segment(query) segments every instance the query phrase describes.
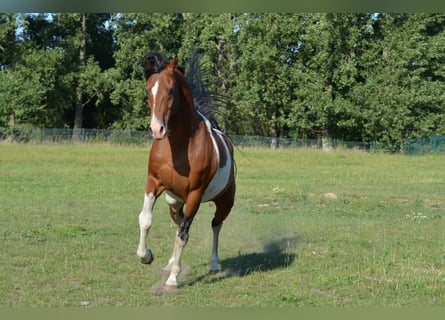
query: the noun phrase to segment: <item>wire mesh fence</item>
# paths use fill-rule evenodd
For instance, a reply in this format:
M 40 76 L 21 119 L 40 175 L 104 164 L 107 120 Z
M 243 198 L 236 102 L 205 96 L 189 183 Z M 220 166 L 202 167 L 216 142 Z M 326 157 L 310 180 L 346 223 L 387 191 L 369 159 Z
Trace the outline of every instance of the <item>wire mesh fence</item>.
M 238 148 L 260 148 L 283 149 L 315 149 L 327 151 L 334 150 L 359 150 L 369 152 L 394 153 L 397 152 L 412 155 L 430 153 L 445 153 L 445 136 L 437 136 L 421 139 L 408 139 L 404 141 L 403 145 L 398 145 L 376 142 L 359 142 L 343 141 L 332 139 L 308 139 L 286 138 L 276 138 L 257 136 L 249 136 L 231 135 L 230 137 L 234 145 Z M 126 145 L 149 145 L 153 142 L 149 131 L 129 130 L 76 129 L 21 128 L 0 128 L 0 141 L 8 143 L 51 144 L 100 143 Z
M 413 155 L 418 155 L 432 153 L 445 153 L 445 135 L 438 135 L 429 137 L 425 138 L 407 139 L 404 142 L 404 150 L 406 154 Z
M 34 128 L 0 128 L 0 141 L 19 143 L 42 144 L 47 144 L 51 143 L 60 144 L 83 143 L 104 143 L 128 145 L 134 144 L 137 145 L 142 145 L 151 143 L 151 137 L 149 132 L 132 130 L 113 130 L 91 129 L 56 129 Z
M 341 149 L 352 149 L 368 151 L 374 151 L 383 150 L 383 147 L 378 145 L 377 143 L 343 141 L 332 139 L 309 139 L 287 138 L 277 138 L 257 136 L 230 136 L 235 146 L 240 147 L 268 148 L 275 149 L 291 149 L 289 148 L 298 149 L 302 148 L 305 149 L 317 149 L 327 151 Z

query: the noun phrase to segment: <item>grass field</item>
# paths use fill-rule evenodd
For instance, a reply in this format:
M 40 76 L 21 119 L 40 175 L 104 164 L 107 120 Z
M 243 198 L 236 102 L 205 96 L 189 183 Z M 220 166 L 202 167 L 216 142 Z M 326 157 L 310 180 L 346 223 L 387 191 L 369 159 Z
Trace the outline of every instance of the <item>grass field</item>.
M 184 252 L 180 291 L 174 294 L 159 296 L 152 294 L 162 279 L 162 270 L 171 253 L 175 231 L 169 217 L 165 201 L 158 201 L 155 208 L 154 224 L 147 241 L 155 256 L 154 264 L 148 266 L 138 263 L 135 253 L 139 235 L 137 216 L 142 206 L 148 154 L 148 148 L 99 145 L 4 145 L 0 146 L 0 306 L 250 306 L 445 306 L 445 157 L 435 155 L 416 157 L 348 152 L 237 150 L 237 202 L 221 232 L 220 253 L 223 269 L 220 275 L 207 275 L 211 243 L 210 223 L 214 209 L 210 203 L 202 205 L 191 229 L 190 240 Z M 336 199 L 327 198 L 327 193 L 336 194 Z

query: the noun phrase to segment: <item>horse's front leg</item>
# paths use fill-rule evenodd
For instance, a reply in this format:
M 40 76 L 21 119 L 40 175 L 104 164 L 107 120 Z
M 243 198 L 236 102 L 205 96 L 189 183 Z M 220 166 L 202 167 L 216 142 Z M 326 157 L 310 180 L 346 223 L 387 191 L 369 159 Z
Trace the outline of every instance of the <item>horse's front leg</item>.
M 155 190 L 152 186 L 152 181 L 148 180 L 145 196 L 144 199 L 144 204 L 142 210 L 139 215 L 140 235 L 140 239 L 137 251 L 137 255 L 140 261 L 145 264 L 150 264 L 154 260 L 151 250 L 147 249 L 146 242 L 147 236 L 152 224 L 152 211 L 156 201 L 157 197 Z
M 173 255 L 171 258 L 167 267 L 170 268 L 170 273 L 168 278 L 165 284 L 168 287 L 177 287 L 178 285 L 177 278 L 181 270 L 181 259 L 183 250 L 187 243 L 189 238 L 189 230 L 192 223 L 194 217 L 199 207 L 202 197 L 201 193 L 196 192 L 189 196 L 186 202 L 186 209 L 182 220 L 177 230 L 175 240 Z
M 183 202 L 178 198 L 167 191 L 166 198 L 166 200 L 169 206 L 170 214 L 171 218 L 176 225 L 177 226 L 176 235 L 178 231 L 181 224 L 183 220 L 184 215 L 183 210 L 184 202 Z M 176 243 L 175 242 L 172 255 L 168 262 L 168 263 L 164 268 L 164 270 L 168 275 L 170 272 L 173 264 L 177 255 L 176 253 L 177 249 Z

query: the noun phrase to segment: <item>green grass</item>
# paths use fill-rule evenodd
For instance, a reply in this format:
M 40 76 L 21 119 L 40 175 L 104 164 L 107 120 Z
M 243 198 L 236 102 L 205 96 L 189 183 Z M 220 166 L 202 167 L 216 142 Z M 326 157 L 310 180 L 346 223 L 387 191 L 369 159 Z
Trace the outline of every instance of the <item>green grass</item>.
M 155 262 L 149 266 L 138 263 L 135 253 L 139 235 L 137 216 L 142 206 L 148 154 L 148 148 L 99 145 L 14 145 L 2 144 L 0 150 L 0 306 L 79 306 L 87 300 L 91 306 L 413 306 L 445 306 L 445 157 L 436 155 L 416 157 L 348 152 L 237 150 L 237 202 L 221 233 L 220 249 L 223 271 L 220 275 L 207 275 L 211 243 L 210 223 L 214 209 L 211 204 L 203 204 L 192 226 L 190 240 L 185 250 L 179 292 L 158 297 L 152 293 L 162 280 L 162 269 L 171 254 L 175 230 L 167 212 L 165 201 L 157 201 L 153 226 L 147 241 L 155 256 Z M 327 199 L 324 195 L 329 192 L 336 193 L 338 199 Z

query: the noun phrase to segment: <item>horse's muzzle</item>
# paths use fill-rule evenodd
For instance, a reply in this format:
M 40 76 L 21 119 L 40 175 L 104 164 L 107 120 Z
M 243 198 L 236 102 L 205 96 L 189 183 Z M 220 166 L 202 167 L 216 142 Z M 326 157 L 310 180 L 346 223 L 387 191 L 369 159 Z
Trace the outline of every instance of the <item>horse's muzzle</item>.
M 151 132 L 153 138 L 157 140 L 161 140 L 165 138 L 167 135 L 167 126 L 164 122 L 157 119 L 158 118 L 153 117 L 151 120 L 150 127 L 149 126 L 150 134 Z

